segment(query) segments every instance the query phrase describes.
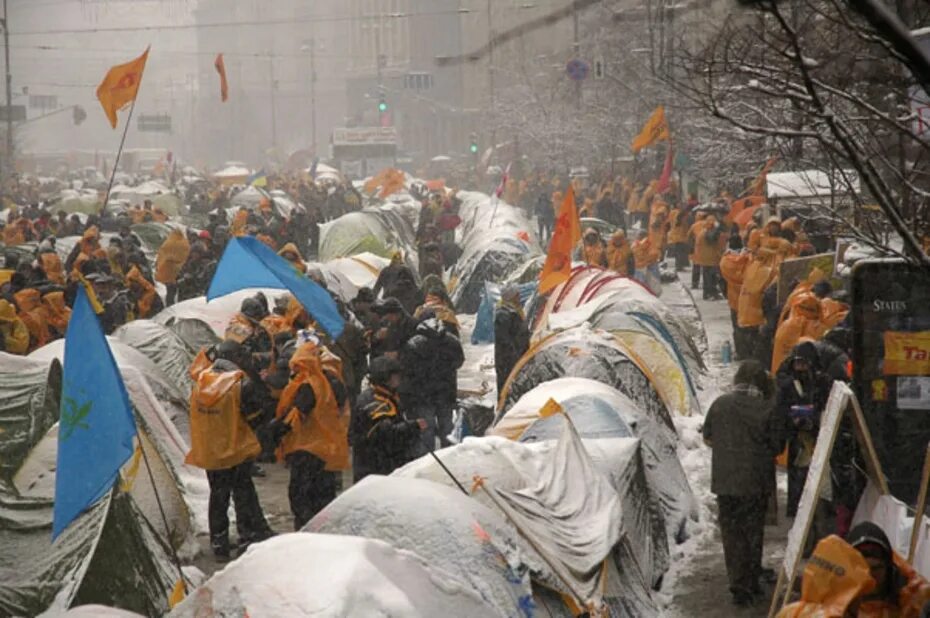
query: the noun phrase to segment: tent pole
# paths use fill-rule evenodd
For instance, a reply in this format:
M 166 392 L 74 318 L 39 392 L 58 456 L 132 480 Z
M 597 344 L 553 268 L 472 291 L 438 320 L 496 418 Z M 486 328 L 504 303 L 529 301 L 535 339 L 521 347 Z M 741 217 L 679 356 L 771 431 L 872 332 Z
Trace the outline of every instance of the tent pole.
M 469 497 L 470 495 L 463 485 L 461 484 L 446 466 L 437 456 L 434 451 L 430 451 L 430 454 L 449 477 L 462 492 L 462 493 Z
M 143 445 L 143 441 L 141 435 L 137 437 L 140 450 L 153 491 L 160 514 L 166 530 L 166 540 L 179 575 L 179 579 L 182 585 L 185 595 L 188 595 L 188 589 L 183 572 L 179 556 L 170 539 L 170 528 L 168 522 L 157 488 L 146 451 Z

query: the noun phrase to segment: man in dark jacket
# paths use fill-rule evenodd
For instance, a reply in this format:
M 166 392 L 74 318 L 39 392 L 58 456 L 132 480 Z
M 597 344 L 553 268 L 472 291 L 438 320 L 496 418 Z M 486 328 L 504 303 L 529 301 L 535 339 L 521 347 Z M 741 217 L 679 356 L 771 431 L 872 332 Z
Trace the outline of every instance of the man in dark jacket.
M 371 351 L 371 357 L 374 358 L 385 354 L 397 360 L 404 346 L 414 335 L 418 326 L 418 322 L 410 316 L 398 299 L 390 297 L 377 302 L 374 307 L 374 311 L 379 317 L 381 326 L 372 338 Z
M 423 301 L 416 277 L 412 270 L 403 262 L 402 254 L 398 251 L 392 256 L 390 264 L 383 269 L 379 275 L 374 287 L 373 292 L 376 298 L 382 292 L 385 299 L 392 297 L 398 299 L 408 314 L 412 314 Z
M 398 362 L 389 358 L 381 357 L 372 361 L 369 378 L 370 386 L 361 393 L 352 411 L 349 432 L 349 442 L 352 447 L 354 482 L 358 482 L 369 474 L 389 474 L 409 461 L 412 450 L 420 438 L 420 432 L 426 429 L 426 422 L 422 420 L 407 420 L 400 412 L 397 390 L 401 382 L 403 370 Z
M 456 372 L 464 362 L 464 353 L 458 338 L 448 330 L 442 321 L 429 314 L 418 326 L 415 334 L 406 344 L 399 355 L 404 372 L 400 389 L 401 403 L 408 417 L 425 420 L 428 428 L 421 433 L 421 447 L 418 454 L 424 454 L 436 449 L 435 440 L 438 434 L 442 447 L 448 445 L 447 437 L 452 429 L 452 414 L 456 399 Z
M 703 439 L 712 449 L 712 491 L 717 497 L 720 527 L 730 590 L 736 605 L 750 605 L 762 592 L 759 583 L 762 567 L 763 534 L 767 502 L 775 487 L 774 457 L 781 451 L 784 441 L 784 425 L 775 412 L 770 377 L 762 365 L 755 361 L 745 361 L 738 369 L 733 390 L 717 398 L 710 407 L 703 425 Z
M 521 303 L 519 288 L 515 285 L 508 285 L 502 292 L 502 297 L 495 314 L 494 325 L 495 342 L 494 346 L 495 354 L 495 366 L 497 378 L 497 388 L 498 396 L 502 392 L 508 377 L 519 360 L 525 353 L 529 346 L 529 333 Z

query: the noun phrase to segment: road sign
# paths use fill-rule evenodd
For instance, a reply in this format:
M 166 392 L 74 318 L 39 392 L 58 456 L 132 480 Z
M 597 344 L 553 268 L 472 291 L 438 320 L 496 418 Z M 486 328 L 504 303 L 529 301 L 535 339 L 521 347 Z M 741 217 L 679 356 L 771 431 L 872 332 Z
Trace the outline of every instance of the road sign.
M 138 117 L 137 126 L 140 132 L 170 133 L 172 129 L 171 115 L 165 113 L 163 114 L 142 114 Z
M 582 81 L 588 77 L 589 73 L 589 66 L 585 61 L 578 59 L 571 59 L 566 66 L 566 71 L 569 77 L 574 81 Z

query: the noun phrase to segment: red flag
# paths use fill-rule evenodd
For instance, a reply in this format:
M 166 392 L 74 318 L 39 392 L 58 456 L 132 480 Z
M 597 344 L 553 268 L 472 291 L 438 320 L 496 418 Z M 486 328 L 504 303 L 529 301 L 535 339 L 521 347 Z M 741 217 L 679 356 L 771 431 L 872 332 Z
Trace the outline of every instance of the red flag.
M 216 57 L 214 64 L 216 70 L 220 77 L 220 86 L 221 100 L 225 103 L 228 99 L 228 85 L 223 54 L 219 53 Z
M 499 200 L 504 192 L 509 178 L 509 174 L 511 167 L 509 163 L 503 175 L 499 185 L 495 191 L 495 195 Z
M 668 191 L 670 187 L 671 176 L 673 167 L 673 150 L 669 144 L 663 170 L 657 184 L 657 193 L 662 194 Z

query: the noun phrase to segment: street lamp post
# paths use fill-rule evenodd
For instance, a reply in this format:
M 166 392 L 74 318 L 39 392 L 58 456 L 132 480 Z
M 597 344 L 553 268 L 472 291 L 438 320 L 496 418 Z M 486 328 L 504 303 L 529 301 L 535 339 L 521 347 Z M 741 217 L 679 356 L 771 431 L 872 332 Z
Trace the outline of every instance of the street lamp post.
M 3 0 L 3 17 L 2 22 L 4 41 L 5 69 L 6 124 L 6 159 L 0 163 L 0 176 L 4 181 L 13 168 L 14 156 L 13 136 L 11 74 L 10 65 L 9 31 L 7 5 L 7 0 Z

